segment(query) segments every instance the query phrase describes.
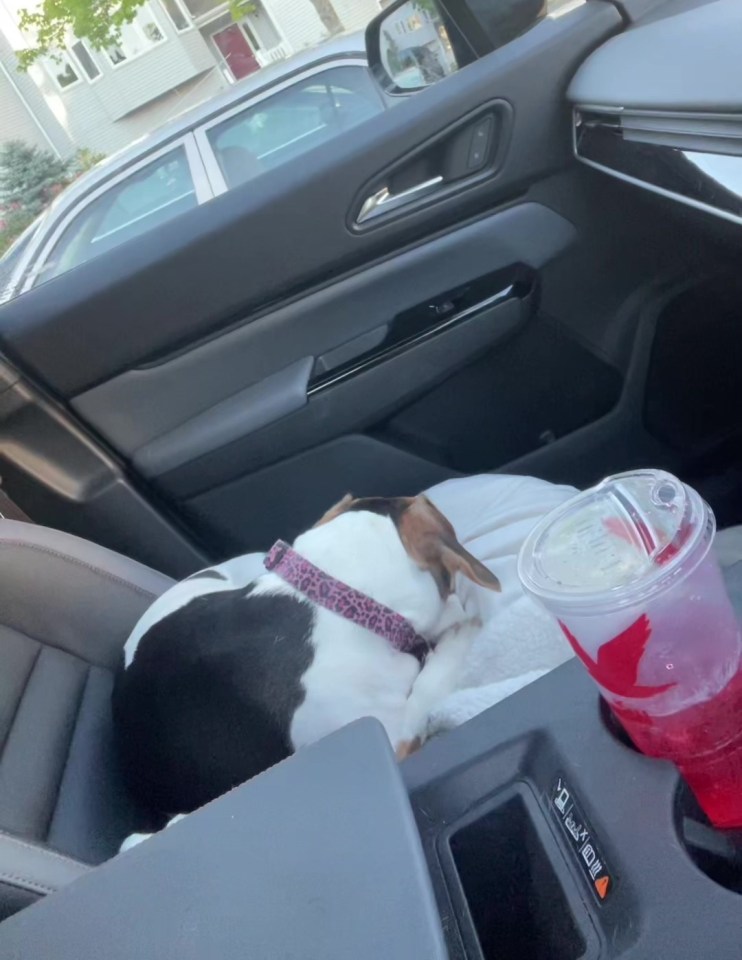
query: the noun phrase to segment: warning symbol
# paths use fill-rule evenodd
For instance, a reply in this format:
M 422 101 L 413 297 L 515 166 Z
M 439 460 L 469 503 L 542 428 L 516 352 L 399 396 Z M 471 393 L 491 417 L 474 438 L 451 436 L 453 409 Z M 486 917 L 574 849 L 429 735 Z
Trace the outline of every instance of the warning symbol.
M 605 875 L 595 880 L 595 887 L 601 900 L 605 899 L 607 894 L 610 880 L 608 876 Z

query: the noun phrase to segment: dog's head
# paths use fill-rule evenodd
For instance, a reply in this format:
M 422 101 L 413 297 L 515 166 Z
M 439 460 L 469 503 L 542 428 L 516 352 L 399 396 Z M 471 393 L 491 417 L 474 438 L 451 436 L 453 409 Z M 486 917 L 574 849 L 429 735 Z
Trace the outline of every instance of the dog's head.
M 456 574 L 461 574 L 480 586 L 497 591 L 501 589 L 499 580 L 487 567 L 466 550 L 458 540 L 453 526 L 426 496 L 387 498 L 355 498 L 348 494 L 323 515 L 315 527 L 323 526 L 350 512 L 366 512 L 386 517 L 392 521 L 407 553 L 417 567 L 432 574 L 442 600 L 446 600 L 454 591 Z

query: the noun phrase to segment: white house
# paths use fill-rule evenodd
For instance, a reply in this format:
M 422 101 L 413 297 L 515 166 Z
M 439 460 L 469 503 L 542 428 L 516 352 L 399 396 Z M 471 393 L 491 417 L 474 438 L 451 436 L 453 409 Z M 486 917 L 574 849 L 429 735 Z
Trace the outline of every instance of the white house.
M 72 38 L 66 50 L 33 66 L 27 74 L 19 72 L 15 53 L 29 45 L 18 28 L 18 12 L 33 0 L 0 0 L 0 142 L 18 138 L 68 157 L 81 147 L 104 153 L 113 152 L 260 67 L 323 41 L 329 33 L 311 0 L 253 0 L 253 11 L 236 24 L 223 0 L 147 0 L 133 23 L 125 26 L 118 44 L 104 51 L 95 51 L 86 42 Z M 343 31 L 362 29 L 381 7 L 377 0 L 331 0 Z

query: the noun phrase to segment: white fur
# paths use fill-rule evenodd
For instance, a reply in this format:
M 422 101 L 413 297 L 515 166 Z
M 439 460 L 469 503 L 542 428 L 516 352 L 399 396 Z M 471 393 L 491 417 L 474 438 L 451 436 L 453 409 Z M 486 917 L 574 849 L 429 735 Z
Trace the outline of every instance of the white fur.
M 458 628 L 467 617 L 456 597 L 442 600 L 431 574 L 421 570 L 408 555 L 390 518 L 367 512 L 349 512 L 300 536 L 294 545 L 298 553 L 330 575 L 402 614 L 421 635 L 433 642 L 441 639 L 441 648 L 430 653 L 421 672 L 418 659 L 394 649 L 387 640 L 350 621 L 319 607 L 311 640 L 314 650 L 313 661 L 303 678 L 306 698 L 294 715 L 290 736 L 296 750 L 361 717 L 374 716 L 383 724 L 394 747 L 419 737 L 424 740 L 429 711 L 440 698 L 455 689 L 464 655 L 469 636 Z

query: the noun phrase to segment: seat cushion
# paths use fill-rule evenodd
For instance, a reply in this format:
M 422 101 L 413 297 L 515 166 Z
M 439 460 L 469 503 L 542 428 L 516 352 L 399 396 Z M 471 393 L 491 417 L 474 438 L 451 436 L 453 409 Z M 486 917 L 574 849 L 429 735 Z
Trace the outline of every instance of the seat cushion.
M 0 744 L 0 827 L 9 833 L 49 845 L 86 862 L 97 863 L 112 855 L 141 815 L 129 801 L 119 778 L 111 742 L 110 705 L 113 672 L 6 627 L 0 627 Z
M 47 846 L 87 863 L 98 863 L 114 855 L 127 834 L 151 826 L 151 819 L 126 795 L 113 746 L 110 700 L 115 672 L 122 660 L 123 642 L 142 611 L 171 583 L 168 579 L 122 557 L 72 537 L 23 524 L 0 521 L 0 831 Z

